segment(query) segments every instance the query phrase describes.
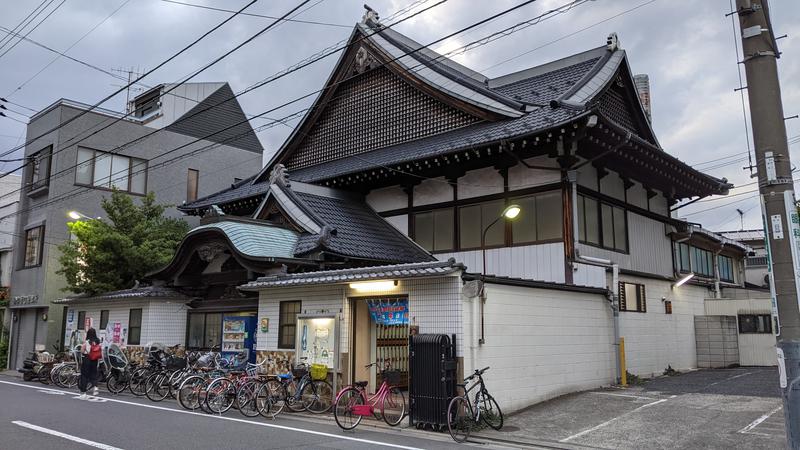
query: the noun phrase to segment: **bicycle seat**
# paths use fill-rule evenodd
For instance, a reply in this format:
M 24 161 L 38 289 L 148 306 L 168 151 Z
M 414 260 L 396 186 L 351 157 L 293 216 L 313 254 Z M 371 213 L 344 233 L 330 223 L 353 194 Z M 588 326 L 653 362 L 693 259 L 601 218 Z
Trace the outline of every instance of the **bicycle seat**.
M 286 380 L 288 379 L 292 379 L 293 378 L 291 374 L 280 374 L 279 373 L 278 378 Z
M 356 386 L 364 388 L 365 387 L 368 385 L 368 381 L 358 381 L 353 384 L 356 385 Z

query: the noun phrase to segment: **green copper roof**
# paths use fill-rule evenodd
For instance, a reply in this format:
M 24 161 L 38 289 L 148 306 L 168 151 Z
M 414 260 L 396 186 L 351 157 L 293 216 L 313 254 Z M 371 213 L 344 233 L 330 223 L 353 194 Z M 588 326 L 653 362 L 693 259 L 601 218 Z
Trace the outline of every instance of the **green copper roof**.
M 263 224 L 244 223 L 232 221 L 223 221 L 200 226 L 193 229 L 189 234 L 194 234 L 201 231 L 215 229 L 223 232 L 236 250 L 243 255 L 256 258 L 293 258 L 299 235 L 297 232 L 284 228 Z

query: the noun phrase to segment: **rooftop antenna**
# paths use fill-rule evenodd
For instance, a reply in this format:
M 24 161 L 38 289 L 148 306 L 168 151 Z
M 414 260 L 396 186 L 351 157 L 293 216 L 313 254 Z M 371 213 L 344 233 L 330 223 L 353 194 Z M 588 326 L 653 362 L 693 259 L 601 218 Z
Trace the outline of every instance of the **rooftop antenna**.
M 138 92 L 145 90 L 140 87 L 135 87 L 131 85 L 131 82 L 136 79 L 143 75 L 144 71 L 142 71 L 137 67 L 135 70 L 132 66 L 130 69 L 116 69 L 112 68 L 111 71 L 126 75 L 127 77 L 126 99 L 125 106 L 125 111 L 130 113 L 128 104 L 129 105 L 131 98 L 131 91 Z M 112 85 L 118 87 L 124 87 L 121 85 Z
M 744 230 L 743 219 L 744 213 L 741 209 L 737 208 L 736 210 L 737 212 L 740 216 L 740 231 L 742 231 Z

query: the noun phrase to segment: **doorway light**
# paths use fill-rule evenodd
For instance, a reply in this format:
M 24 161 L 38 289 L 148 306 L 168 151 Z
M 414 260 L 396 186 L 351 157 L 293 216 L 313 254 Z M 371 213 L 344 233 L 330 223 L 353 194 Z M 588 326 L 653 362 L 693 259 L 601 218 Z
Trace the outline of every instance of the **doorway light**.
M 378 281 L 374 281 L 360 282 L 350 283 L 349 286 L 352 289 L 358 292 L 373 292 L 388 291 L 393 289 L 397 286 L 397 282 L 392 280 L 380 280 Z

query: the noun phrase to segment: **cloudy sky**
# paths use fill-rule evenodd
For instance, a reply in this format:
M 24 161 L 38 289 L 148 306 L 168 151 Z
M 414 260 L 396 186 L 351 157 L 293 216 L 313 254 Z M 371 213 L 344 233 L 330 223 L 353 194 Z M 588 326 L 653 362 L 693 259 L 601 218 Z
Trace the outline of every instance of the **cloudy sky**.
M 653 124 L 664 150 L 717 177 L 725 177 L 738 186 L 753 182 L 746 167 L 747 147 L 740 94 L 733 91 L 739 85 L 731 19 L 723 16 L 730 10 L 729 0 L 595 0 L 514 34 L 454 57 L 460 62 L 491 77 L 530 67 L 604 44 L 608 32 L 617 32 L 635 73 L 649 73 L 652 89 Z M 6 52 L 17 41 L 5 42 L 5 33 L 0 29 L 0 96 L 10 100 L 8 118 L 0 117 L 0 151 L 23 142 L 26 117 L 63 97 L 92 105 L 118 88 L 122 82 L 102 71 L 149 70 L 231 14 L 163 0 L 45 0 L 51 14 L 28 38 L 87 64 L 82 64 L 57 55 L 26 40 Z M 293 22 L 281 24 L 192 80 L 197 81 L 228 81 L 237 92 L 348 37 L 354 23 L 361 19 L 363 0 L 311 0 Z M 440 5 L 398 25 L 396 29 L 425 44 L 522 1 L 447 0 Z M 142 80 L 147 85 L 178 81 L 270 23 L 269 18 L 241 15 L 169 64 Z M 778 43 L 783 54 L 779 62 L 785 116 L 800 114 L 800 2 L 795 0 L 771 0 L 775 35 L 789 35 Z M 239 98 L 247 114 L 256 115 L 320 88 L 336 60 L 336 54 Z M 732 190 L 733 197 L 708 200 L 682 209 L 680 214 L 711 229 L 739 229 L 739 208 L 744 212 L 744 227 L 760 227 L 758 202 L 752 184 Z M 570 0 L 539 0 L 506 16 L 433 47 L 444 53 L 505 27 L 565 4 Z M 13 28 L 39 4 L 41 0 L 25 0 L 4 3 L 0 27 Z M 261 0 L 246 10 L 254 15 L 280 16 L 298 4 L 297 0 Z M 266 129 L 258 135 L 269 153 L 280 145 L 297 120 Z M 384 19 L 411 4 L 415 0 L 368 0 Z M 248 3 L 244 0 L 180 0 L 186 3 L 235 10 Z M 286 117 L 308 106 L 306 101 L 268 114 L 272 119 Z M 125 93 L 102 105 L 110 109 L 124 111 Z M 800 119 L 786 121 L 790 140 L 800 134 Z M 800 157 L 800 139 L 791 148 L 795 165 Z M 418 0 L 415 10 L 435 4 L 438 0 Z M 241 167 L 241 176 L 252 174 L 253 168 Z M 256 119 L 255 127 L 268 122 Z

